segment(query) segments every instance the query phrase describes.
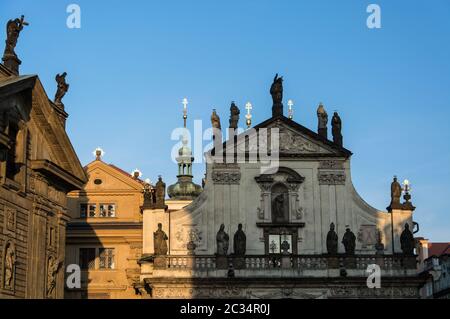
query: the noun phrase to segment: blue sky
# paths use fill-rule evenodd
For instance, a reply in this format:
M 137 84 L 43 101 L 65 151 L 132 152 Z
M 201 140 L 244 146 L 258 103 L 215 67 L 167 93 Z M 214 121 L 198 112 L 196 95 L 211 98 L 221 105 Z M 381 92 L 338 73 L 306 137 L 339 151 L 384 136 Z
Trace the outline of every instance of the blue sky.
M 171 149 L 176 142 L 170 140 L 171 130 L 181 125 L 182 97 L 189 98 L 189 127 L 196 118 L 208 125 L 212 108 L 217 108 L 224 125 L 228 123 L 229 105 L 233 99 L 244 113 L 245 102 L 252 101 L 254 125 L 264 120 L 271 114 L 271 98 L 268 91 L 275 72 L 284 75 L 284 99 L 294 99 L 295 120 L 309 128 L 316 130 L 316 107 L 321 100 L 329 114 L 337 108 L 343 121 L 344 145 L 352 151 L 352 178 L 357 190 L 367 202 L 379 209 L 384 209 L 390 201 L 390 183 L 394 174 L 412 181 L 413 202 L 417 207 L 414 218 L 421 226 L 420 235 L 435 241 L 449 241 L 450 215 L 448 200 L 450 196 L 450 107 L 450 2 L 446 0 L 420 1 L 266 1 L 262 0 L 230 1 L 173 1 L 1 0 L 0 5 L 0 23 L 24 14 L 30 25 L 21 33 L 16 51 L 23 62 L 21 74 L 38 73 L 51 99 L 55 91 L 54 74 L 66 71 L 70 89 L 64 100 L 69 116 L 67 130 L 83 165 L 91 161 L 94 148 L 100 145 L 106 152 L 104 160 L 131 172 L 136 167 L 153 180 L 161 173 L 168 185 L 176 180 L 177 167 L 170 159 Z M 68 29 L 66 8 L 71 2 L 81 6 L 81 29 Z M 368 29 L 366 8 L 371 2 L 381 6 L 381 29 Z M 204 164 L 196 164 L 193 169 L 199 183 L 204 172 Z M 0 40 L 6 38 L 3 30 Z

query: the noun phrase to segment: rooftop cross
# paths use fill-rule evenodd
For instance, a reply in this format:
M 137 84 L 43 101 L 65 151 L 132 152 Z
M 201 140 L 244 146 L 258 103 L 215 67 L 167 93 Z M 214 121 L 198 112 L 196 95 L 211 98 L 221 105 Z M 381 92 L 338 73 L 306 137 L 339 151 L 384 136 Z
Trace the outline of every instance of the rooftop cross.
M 187 98 L 183 98 L 182 102 L 183 106 L 183 111 L 184 127 L 186 128 L 187 112 L 187 106 L 188 102 Z
M 249 102 L 247 102 L 245 106 L 246 110 L 247 110 L 246 119 L 247 119 L 246 122 L 248 128 L 250 128 L 251 124 L 251 119 L 252 117 L 251 112 L 252 108 L 253 108 L 251 103 Z
M 292 106 L 294 105 L 293 101 L 290 99 L 287 104 L 288 106 L 288 115 L 289 119 L 292 119 L 293 117 L 293 110 Z

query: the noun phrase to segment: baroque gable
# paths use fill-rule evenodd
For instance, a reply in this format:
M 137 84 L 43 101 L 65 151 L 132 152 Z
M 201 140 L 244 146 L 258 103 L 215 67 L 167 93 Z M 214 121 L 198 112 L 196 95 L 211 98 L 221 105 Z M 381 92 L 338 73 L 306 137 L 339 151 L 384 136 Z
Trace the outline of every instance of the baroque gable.
M 234 149 L 238 151 L 245 149 L 245 154 L 257 154 L 270 152 L 273 143 L 278 141 L 279 157 L 336 157 L 349 158 L 352 154 L 350 151 L 322 137 L 305 127 L 283 116 L 277 116 L 270 119 L 255 126 L 253 130 L 246 131 L 236 136 L 232 142 L 231 140 L 224 142 L 223 146 L 226 153 Z M 212 149 L 211 154 L 215 154 L 216 149 Z M 277 149 L 275 143 L 273 148 Z M 275 138 L 278 133 L 278 139 Z
M 134 179 L 132 176 L 116 167 L 103 162 L 99 160 L 96 160 L 87 165 L 85 169 L 88 175 L 89 179 L 84 188 L 85 191 L 89 191 L 99 189 L 118 190 L 141 191 L 143 187 L 143 182 L 138 179 Z

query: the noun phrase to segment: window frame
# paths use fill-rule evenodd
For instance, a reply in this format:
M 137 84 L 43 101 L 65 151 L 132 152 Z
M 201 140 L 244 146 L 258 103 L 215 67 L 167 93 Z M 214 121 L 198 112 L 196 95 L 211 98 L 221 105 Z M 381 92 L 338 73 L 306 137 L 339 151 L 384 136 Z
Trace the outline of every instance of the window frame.
M 83 271 L 87 271 L 96 270 L 97 249 L 98 248 L 92 247 L 80 247 L 78 250 L 78 264 L 81 270 Z M 86 258 L 87 265 L 83 265 L 84 260 L 82 258 L 82 251 L 86 251 L 84 258 Z M 93 255 L 90 256 L 89 255 L 88 251 L 93 251 Z M 89 259 L 89 257 L 93 257 L 93 259 Z M 90 266 L 92 263 L 92 269 Z
M 83 247 L 78 247 L 78 264 L 81 271 L 107 271 L 116 270 L 116 247 Z M 93 258 L 89 264 L 89 253 L 86 253 L 87 262 L 86 266 L 82 264 L 82 260 L 81 253 L 84 250 L 93 250 Z M 102 262 L 101 258 L 107 258 L 104 262 L 105 266 L 106 265 L 110 264 L 110 267 L 106 267 L 102 266 Z M 109 251 L 105 257 L 101 256 L 102 251 Z M 91 263 L 92 268 L 89 267 Z
M 100 218 L 116 218 L 117 214 L 117 208 L 118 206 L 116 202 L 100 201 L 94 202 L 80 202 L 78 206 L 78 214 L 79 218 L 83 219 Z M 106 206 L 106 214 L 102 216 L 102 206 Z M 109 215 L 112 210 L 112 214 L 110 217 Z M 91 211 L 92 206 L 95 208 Z M 110 205 L 113 209 L 111 210 Z M 93 215 L 90 213 L 93 212 Z
M 98 266 L 98 270 L 114 270 L 115 268 L 115 248 L 104 247 L 100 247 L 99 249 L 98 247 L 98 259 L 99 261 Z M 102 252 L 106 252 L 104 256 L 102 256 Z M 102 258 L 106 258 L 105 259 L 102 263 Z M 102 265 L 103 262 L 103 267 Z

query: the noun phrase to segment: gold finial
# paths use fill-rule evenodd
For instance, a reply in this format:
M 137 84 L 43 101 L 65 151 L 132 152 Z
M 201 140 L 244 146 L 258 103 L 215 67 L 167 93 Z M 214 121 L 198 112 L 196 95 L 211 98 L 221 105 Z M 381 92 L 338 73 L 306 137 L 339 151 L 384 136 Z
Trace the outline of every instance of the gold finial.
M 101 161 L 102 156 L 106 153 L 99 147 L 98 147 L 94 150 L 93 154 L 96 158 L 96 160 Z

